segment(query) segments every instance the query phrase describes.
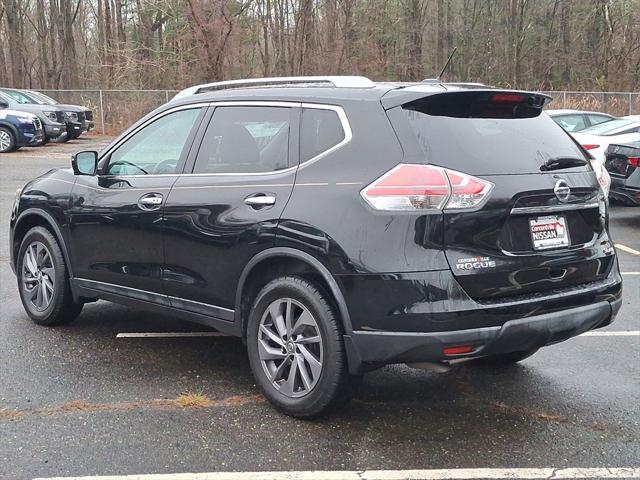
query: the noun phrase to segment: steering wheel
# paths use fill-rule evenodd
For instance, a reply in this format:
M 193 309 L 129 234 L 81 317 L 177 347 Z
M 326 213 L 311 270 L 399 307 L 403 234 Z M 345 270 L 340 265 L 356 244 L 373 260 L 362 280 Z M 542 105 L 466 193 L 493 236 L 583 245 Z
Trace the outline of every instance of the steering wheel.
M 162 161 L 154 166 L 152 173 L 157 174 L 164 174 L 175 173 L 178 161 L 174 159 L 168 159 L 163 161 Z
M 125 165 L 130 166 L 144 173 L 144 174 L 148 174 L 148 172 L 139 166 L 125 160 L 119 160 L 109 165 L 109 170 L 111 170 L 111 166 L 118 165 Z

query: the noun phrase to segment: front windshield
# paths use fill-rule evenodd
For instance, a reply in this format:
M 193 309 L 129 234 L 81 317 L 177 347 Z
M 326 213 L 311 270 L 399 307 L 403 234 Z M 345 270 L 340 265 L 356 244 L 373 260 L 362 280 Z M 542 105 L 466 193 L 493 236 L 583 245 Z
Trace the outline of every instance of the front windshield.
M 633 120 L 625 119 L 616 119 L 600 124 L 591 127 L 583 130 L 579 133 L 582 133 L 596 135 L 606 135 L 619 129 L 624 127 L 629 126 L 635 123 Z
M 30 97 L 34 98 L 38 103 L 52 105 L 56 105 L 59 103 L 53 99 L 42 93 L 38 92 L 29 91 L 28 93 Z
M 2 94 L 3 93 L 9 96 L 13 99 L 20 104 L 42 104 L 43 102 L 37 100 L 21 92 L 16 91 L 12 90 L 2 90 Z

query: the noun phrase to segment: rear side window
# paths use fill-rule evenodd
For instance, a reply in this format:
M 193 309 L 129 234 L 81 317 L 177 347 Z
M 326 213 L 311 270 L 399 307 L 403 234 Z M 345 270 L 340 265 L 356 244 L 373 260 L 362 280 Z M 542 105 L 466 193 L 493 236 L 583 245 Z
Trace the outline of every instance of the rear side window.
M 199 150 L 194 171 L 198 173 L 249 173 L 270 172 L 285 169 L 289 166 L 288 156 L 292 109 L 287 107 L 234 107 L 217 107 L 208 127 Z
M 572 158 L 585 159 L 584 154 L 566 132 L 547 115 L 539 115 L 522 118 L 487 118 L 477 115 L 472 118 L 466 118 L 446 116 L 442 110 L 436 115 L 431 115 L 422 111 L 419 103 L 402 107 L 404 116 L 422 151 L 427 163 L 438 165 L 474 175 L 529 173 L 541 173 L 540 167 L 549 159 L 562 158 Z M 577 168 L 589 170 L 586 166 Z
M 334 110 L 323 109 L 305 108 L 302 115 L 301 136 L 301 162 L 307 161 L 327 151 L 344 140 L 345 134 L 342 124 L 338 115 Z

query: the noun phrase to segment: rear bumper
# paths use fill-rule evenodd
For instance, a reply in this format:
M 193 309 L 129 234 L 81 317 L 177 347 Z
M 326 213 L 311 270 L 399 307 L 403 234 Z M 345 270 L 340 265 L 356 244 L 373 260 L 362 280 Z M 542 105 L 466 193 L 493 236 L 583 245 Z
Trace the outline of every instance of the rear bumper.
M 636 189 L 618 186 L 620 187 L 611 188 L 609 193 L 609 197 L 615 200 L 637 206 L 640 206 L 640 189 Z
M 355 309 L 350 305 L 353 328 L 344 337 L 351 373 L 358 373 L 385 364 L 412 362 L 437 362 L 528 350 L 563 341 L 592 329 L 604 327 L 613 321 L 622 303 L 622 281 L 616 261 L 608 276 L 602 280 L 562 289 L 506 299 L 484 304 L 468 299 L 464 300 L 453 294 L 455 282 L 451 276 L 447 295 L 436 297 L 432 295 L 417 307 L 415 303 L 385 310 L 389 313 L 380 319 L 365 322 L 353 314 Z M 382 306 L 380 298 L 394 297 L 398 301 L 404 288 L 394 288 L 385 296 L 380 290 L 369 296 L 369 304 Z M 443 349 L 456 346 L 472 346 L 470 353 L 446 356 Z M 401 279 L 396 279 L 390 283 L 400 283 L 394 287 L 402 286 Z M 431 287 L 436 283 L 430 278 Z M 440 279 L 447 277 L 442 273 Z
M 503 353 L 527 351 L 563 341 L 592 329 L 611 324 L 621 305 L 621 299 L 613 302 L 603 301 L 595 304 L 532 317 L 507 321 L 502 326 L 479 328 L 455 331 L 428 333 L 362 332 L 354 332 L 345 339 L 351 354 L 355 354 L 362 364 L 384 364 L 406 362 L 440 361 L 478 357 Z M 474 349 L 471 353 L 456 355 L 444 355 L 444 348 L 470 344 Z

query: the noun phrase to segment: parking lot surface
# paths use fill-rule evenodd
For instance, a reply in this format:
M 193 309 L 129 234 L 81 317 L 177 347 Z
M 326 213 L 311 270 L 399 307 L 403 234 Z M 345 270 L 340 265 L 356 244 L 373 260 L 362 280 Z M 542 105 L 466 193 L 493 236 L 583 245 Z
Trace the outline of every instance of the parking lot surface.
M 500 370 L 476 365 L 461 366 L 444 373 L 427 372 L 393 365 L 367 375 L 361 393 L 346 409 L 320 420 L 307 422 L 281 416 L 264 401 L 253 381 L 243 345 L 239 339 L 215 336 L 118 336 L 123 333 L 204 332 L 203 327 L 103 302 L 87 305 L 79 319 L 71 325 L 54 329 L 35 326 L 23 311 L 9 262 L 8 239 L 9 214 L 16 188 L 51 168 L 70 166 L 69 153 L 85 149 L 98 149 L 107 143 L 106 137 L 89 138 L 0 156 L 0 479 L 27 479 L 39 477 L 221 471 L 388 470 L 474 468 L 595 468 L 640 466 L 640 228 L 640 208 L 611 206 L 611 228 L 625 282 L 623 307 L 615 323 L 593 335 L 584 335 L 544 349 L 515 367 Z

